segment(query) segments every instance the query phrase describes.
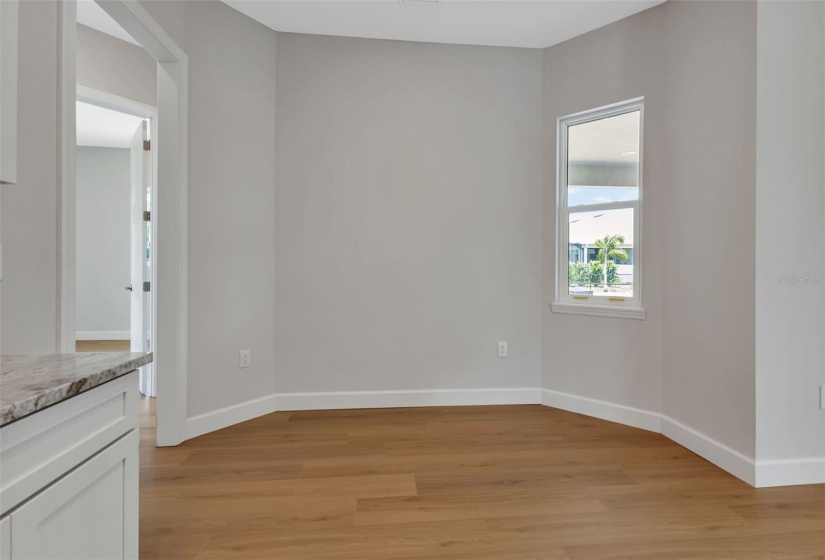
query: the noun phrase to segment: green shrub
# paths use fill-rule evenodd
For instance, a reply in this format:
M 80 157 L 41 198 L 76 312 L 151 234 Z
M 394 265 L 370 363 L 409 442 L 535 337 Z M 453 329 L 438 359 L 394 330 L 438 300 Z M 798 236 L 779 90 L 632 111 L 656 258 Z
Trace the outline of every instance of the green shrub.
M 600 285 L 603 281 L 603 269 L 601 264 L 597 261 L 591 261 L 588 263 L 589 267 L 589 277 L 588 282 L 593 285 Z
M 590 261 L 589 263 L 579 262 L 568 262 L 568 274 L 569 284 L 582 285 L 599 285 L 603 284 L 603 268 L 601 263 L 597 261 Z M 609 284 L 616 284 L 621 282 L 617 270 L 616 264 L 608 260 L 608 280 Z
M 622 282 L 618 274 L 617 267 L 615 263 L 611 261 L 608 261 L 608 280 L 609 284 L 616 284 Z M 601 270 L 601 264 L 600 267 Z
M 569 284 L 585 285 L 590 283 L 588 268 L 588 264 L 581 262 L 569 262 L 568 271 Z

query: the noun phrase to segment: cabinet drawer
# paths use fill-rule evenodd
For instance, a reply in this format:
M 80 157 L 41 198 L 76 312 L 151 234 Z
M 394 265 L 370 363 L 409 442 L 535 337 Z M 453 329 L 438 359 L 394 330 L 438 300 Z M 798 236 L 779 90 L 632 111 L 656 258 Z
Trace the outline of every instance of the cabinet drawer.
M 124 434 L 138 426 L 138 373 L 135 371 L 8 425 L 0 429 L 0 515 L 7 512 Z

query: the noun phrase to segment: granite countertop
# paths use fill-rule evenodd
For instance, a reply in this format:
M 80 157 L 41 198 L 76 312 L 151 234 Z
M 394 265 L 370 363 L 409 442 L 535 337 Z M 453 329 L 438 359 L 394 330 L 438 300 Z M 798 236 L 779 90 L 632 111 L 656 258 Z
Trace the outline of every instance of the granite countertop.
M 3 355 L 0 359 L 0 427 L 117 378 L 151 362 L 153 358 L 151 353 L 112 352 L 108 353 L 87 353 L 40 355 Z

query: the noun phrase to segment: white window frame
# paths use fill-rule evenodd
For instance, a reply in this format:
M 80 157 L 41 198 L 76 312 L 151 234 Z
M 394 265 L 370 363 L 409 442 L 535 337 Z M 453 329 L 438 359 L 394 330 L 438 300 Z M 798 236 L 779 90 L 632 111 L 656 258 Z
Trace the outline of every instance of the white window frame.
M 642 223 L 644 132 L 644 97 L 634 99 L 557 118 L 557 132 L 556 241 L 556 281 L 555 300 L 551 306 L 552 312 L 645 320 L 646 316 L 642 296 Z M 636 111 L 640 111 L 638 199 L 631 201 L 615 202 L 567 207 L 567 173 L 568 127 Z M 633 263 L 633 297 L 575 296 L 569 294 L 568 266 L 569 256 L 569 213 L 574 213 L 633 208 L 634 226 Z

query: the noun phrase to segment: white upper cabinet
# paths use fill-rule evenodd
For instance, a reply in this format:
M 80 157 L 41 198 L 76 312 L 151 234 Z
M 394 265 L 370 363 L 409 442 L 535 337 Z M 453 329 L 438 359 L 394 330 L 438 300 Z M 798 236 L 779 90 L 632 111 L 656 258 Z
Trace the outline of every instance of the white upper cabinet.
M 17 182 L 17 81 L 18 47 L 18 0 L 0 0 L 0 184 L 12 184 Z

